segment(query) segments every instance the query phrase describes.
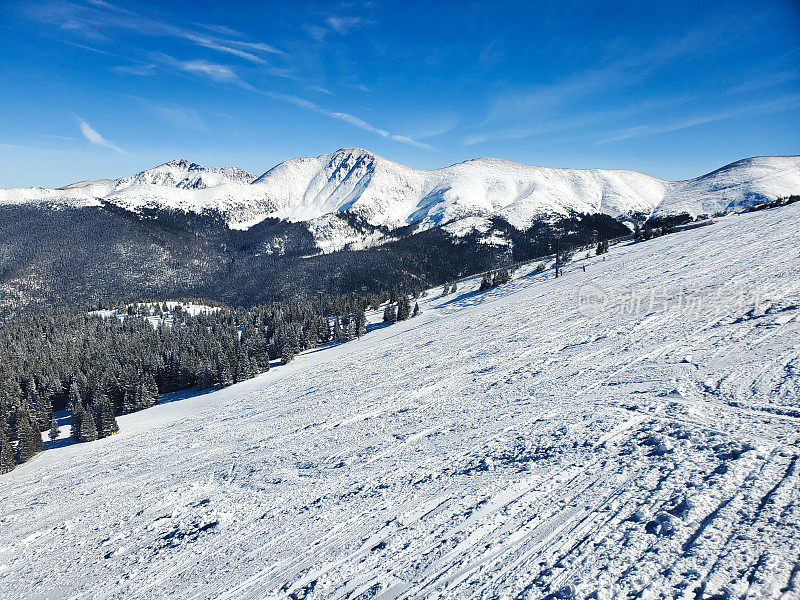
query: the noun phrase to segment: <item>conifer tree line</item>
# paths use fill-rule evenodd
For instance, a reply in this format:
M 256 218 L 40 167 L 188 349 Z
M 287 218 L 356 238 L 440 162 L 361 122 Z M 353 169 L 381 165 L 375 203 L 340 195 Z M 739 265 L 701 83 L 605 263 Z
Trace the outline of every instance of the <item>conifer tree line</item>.
M 299 352 L 327 343 L 344 343 L 366 333 L 366 307 L 391 298 L 391 292 L 367 298 L 356 294 L 279 302 L 238 310 L 222 308 L 191 315 L 178 305 L 166 319 L 167 305 L 130 306 L 118 316 L 102 316 L 79 309 L 55 309 L 5 322 L 0 330 L 0 472 L 8 472 L 43 449 L 42 431 L 54 440 L 61 434 L 53 413 L 67 409 L 71 415 L 70 436 L 77 442 L 94 441 L 119 431 L 115 416 L 155 406 L 160 394 L 196 387 L 228 386 L 269 370 L 271 359 L 289 363 Z

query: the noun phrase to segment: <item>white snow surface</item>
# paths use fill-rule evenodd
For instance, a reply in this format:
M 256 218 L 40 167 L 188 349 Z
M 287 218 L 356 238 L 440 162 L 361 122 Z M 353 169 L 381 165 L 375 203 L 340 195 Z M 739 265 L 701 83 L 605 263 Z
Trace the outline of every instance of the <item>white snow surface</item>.
M 716 224 L 643 242 L 616 244 L 607 255 L 568 262 L 560 279 L 525 268 L 507 285 L 477 294 L 477 277 L 460 283 L 457 295 L 422 299 L 419 317 L 371 332 L 360 340 L 299 356 L 293 363 L 229 388 L 162 404 L 147 411 L 120 417 L 121 433 L 99 441 L 48 450 L 0 479 L 0 591 L 3 598 L 221 598 L 800 598 L 800 246 L 800 204 L 783 208 L 721 218 Z M 589 311 L 577 298 L 595 299 Z
M 99 197 L 134 212 L 147 208 L 166 208 L 200 213 L 209 211 L 222 215 L 231 228 L 246 229 L 268 217 L 310 222 L 335 212 L 353 211 L 374 225 L 396 227 L 418 222 L 423 229 L 471 216 L 501 216 L 519 228 L 527 227 L 535 220 L 574 213 L 603 213 L 615 216 L 686 213 L 693 215 L 717 212 L 800 192 L 800 157 L 763 157 L 740 160 L 709 174 L 688 181 L 670 182 L 631 171 L 594 169 L 565 169 L 530 166 L 497 159 L 481 158 L 430 171 L 414 169 L 383 158 L 361 149 L 348 148 L 316 157 L 291 159 L 276 166 L 257 178 L 235 167 L 206 168 L 181 158 L 124 179 L 77 183 L 57 191 L 39 188 L 0 190 L 0 203 L 44 201 L 78 197 L 87 202 Z M 342 247 L 353 240 L 321 238 L 330 248 Z M 312 233 L 321 229 L 310 223 Z

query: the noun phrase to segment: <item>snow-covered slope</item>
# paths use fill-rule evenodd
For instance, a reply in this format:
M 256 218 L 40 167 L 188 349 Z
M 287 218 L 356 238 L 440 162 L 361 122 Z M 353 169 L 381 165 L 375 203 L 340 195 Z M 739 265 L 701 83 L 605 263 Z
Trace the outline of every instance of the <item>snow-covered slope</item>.
M 107 179 L 79 182 L 55 189 L 41 188 L 20 188 L 0 189 L 0 204 L 21 204 L 28 203 L 83 206 L 100 204 L 99 199 L 106 199 L 124 208 L 139 209 L 143 207 L 156 208 L 175 208 L 189 210 L 218 209 L 219 202 L 214 201 L 202 206 L 193 201 L 184 206 L 173 198 L 181 198 L 180 191 L 186 190 L 195 191 L 224 186 L 248 185 L 255 179 L 254 175 L 235 167 L 214 168 L 202 166 L 184 159 L 177 159 L 121 179 Z
M 292 220 L 308 220 L 330 212 L 348 210 L 357 213 L 376 225 L 398 226 L 419 222 L 425 225 L 436 225 L 469 215 L 500 215 L 519 227 L 527 226 L 537 217 L 566 214 L 570 212 L 602 212 L 616 216 L 633 212 L 649 213 L 663 196 L 664 183 L 648 176 L 627 171 L 555 169 L 528 166 L 496 159 L 477 159 L 433 171 L 423 171 L 409 168 L 358 149 L 344 149 L 335 153 L 314 158 L 287 161 L 269 171 L 252 184 L 274 201 L 275 216 Z
M 745 159 L 727 165 L 713 172 L 691 180 L 671 183 L 663 200 L 657 207 L 656 214 L 662 215 L 687 213 L 693 216 L 700 214 L 711 214 L 771 200 L 781 197 L 800 194 L 800 156 L 788 156 L 786 157 L 757 157 Z
M 798 598 L 800 594 L 800 347 L 800 204 L 721 220 L 716 224 L 639 243 L 613 246 L 607 255 L 566 264 L 563 278 L 522 269 L 509 285 L 476 294 L 477 280 L 459 283 L 459 296 L 427 297 L 417 318 L 371 332 L 361 340 L 304 355 L 249 382 L 119 418 L 121 433 L 97 442 L 49 450 L 0 479 L 0 587 L 4 599 L 71 598 L 576 598 Z
M 77 197 L 88 203 L 95 196 L 132 211 L 163 208 L 219 214 L 233 228 L 247 228 L 267 217 L 310 222 L 335 212 L 351 211 L 371 224 L 393 228 L 414 223 L 426 228 L 473 216 L 500 216 L 521 229 L 536 220 L 577 213 L 604 213 L 618 218 L 687 212 L 694 215 L 761 202 L 800 191 L 800 157 L 763 157 L 742 160 L 696 179 L 671 183 L 631 171 L 564 169 L 529 166 L 497 159 L 481 158 L 430 171 L 412 169 L 360 149 L 343 149 L 333 153 L 311 158 L 292 159 L 276 166 L 257 178 L 236 168 L 207 168 L 180 159 L 123 179 L 77 184 L 58 190 L 0 190 L 0 203 L 42 200 L 48 202 L 64 197 Z M 344 246 L 344 239 L 320 239 L 331 248 Z M 323 232 L 315 223 L 309 229 Z
M 248 184 L 254 180 L 255 176 L 241 169 L 234 167 L 215 168 L 202 166 L 184 159 L 177 159 L 159 166 L 116 181 L 112 191 L 117 192 L 132 186 L 143 186 L 151 185 L 194 190 L 203 189 L 229 183 Z
M 34 187 L 30 188 L 12 188 L 0 189 L 0 205 L 15 205 L 34 204 L 56 209 L 65 206 L 77 207 L 96 206 L 102 204 L 98 199 L 108 193 L 113 183 L 103 180 L 98 182 L 91 181 L 78 183 L 58 189 Z

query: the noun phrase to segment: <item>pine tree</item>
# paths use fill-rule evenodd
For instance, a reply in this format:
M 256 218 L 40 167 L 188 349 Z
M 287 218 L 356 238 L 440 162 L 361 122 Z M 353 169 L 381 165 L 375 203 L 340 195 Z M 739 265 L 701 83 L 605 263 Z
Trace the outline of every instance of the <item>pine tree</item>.
M 159 389 L 153 376 L 149 372 L 143 376 L 142 383 L 141 408 L 150 408 L 158 403 Z
M 290 323 L 287 327 L 281 350 L 281 360 L 282 364 L 288 364 L 292 360 L 299 350 L 298 341 L 294 328 Z
M 241 382 L 252 378 L 254 374 L 251 367 L 249 360 L 246 354 L 242 349 L 237 356 L 237 368 L 235 378 L 235 382 Z
M 125 389 L 123 393 L 123 397 L 121 405 L 121 412 L 125 414 L 133 412 L 137 409 L 135 399 L 135 388 L 133 389 Z
M 410 304 L 408 299 L 406 295 L 402 294 L 398 300 L 397 317 L 396 317 L 398 321 L 402 321 L 408 319 L 410 315 Z
M 449 284 L 447 283 L 445 283 L 443 287 L 442 293 L 441 295 L 443 296 L 447 296 L 450 292 Z
M 342 318 L 341 325 L 342 330 L 341 333 L 341 341 L 344 342 L 350 341 L 355 338 L 355 332 L 352 320 L 349 314 L 345 314 Z
M 48 429 L 50 421 L 52 417 L 52 406 L 47 396 L 40 393 L 36 385 L 34 378 L 30 377 L 26 382 L 24 395 L 26 400 L 33 409 L 33 414 L 35 414 L 36 424 L 40 432 Z
M 389 303 L 386 307 L 384 311 L 383 317 L 383 321 L 387 323 L 394 323 L 397 319 L 397 314 L 395 308 L 393 304 Z
M 16 460 L 18 464 L 24 463 L 37 453 L 42 450 L 42 440 L 36 419 L 31 415 L 27 409 L 23 408 L 20 414 L 18 425 L 18 443 L 16 451 Z
M 357 334 L 356 327 L 356 323 L 355 319 L 349 319 L 348 323 L 344 333 L 346 341 L 351 341 L 357 338 Z
M 333 341 L 336 343 L 340 343 L 343 341 L 343 337 L 342 328 L 339 316 L 337 315 L 334 320 L 333 329 Z
M 0 475 L 9 472 L 15 468 L 14 452 L 11 444 L 8 438 L 5 428 L 3 427 L 3 423 L 0 423 Z
M 82 442 L 88 442 L 98 440 L 98 433 L 95 420 L 91 413 L 84 408 L 82 404 L 80 406 L 81 413 L 80 424 L 80 428 L 77 441 Z
M 420 308 L 419 307 L 418 302 L 415 302 L 414 308 L 413 310 L 412 317 L 416 317 L 420 312 Z
M 75 381 L 73 378 L 68 395 L 69 401 L 69 408 L 71 416 L 71 430 L 70 435 L 76 442 L 80 442 L 80 432 L 85 411 L 83 410 L 82 401 Z
M 55 418 L 51 419 L 50 429 L 48 435 L 51 441 L 55 441 L 59 437 L 60 433 L 60 429 L 58 423 Z
M 97 390 L 93 396 L 92 409 L 96 426 L 96 434 L 98 438 L 108 437 L 119 430 L 113 411 L 111 403 L 107 395 L 101 390 Z
M 213 386 L 216 381 L 215 377 L 215 373 L 210 363 L 204 363 L 198 372 L 197 381 L 197 387 L 201 390 L 205 390 Z
M 253 347 L 252 358 L 254 359 L 257 372 L 262 373 L 268 371 L 270 366 L 269 363 L 269 358 L 266 341 L 262 334 L 259 336 Z
M 329 322 L 327 317 L 321 314 L 318 319 L 317 326 L 317 330 L 318 342 L 323 344 L 329 342 L 331 334 Z
M 39 395 L 39 399 L 36 406 L 38 424 L 40 431 L 44 431 L 48 430 L 53 413 L 51 401 L 49 395 L 45 394 L 40 391 Z
M 355 323 L 355 334 L 358 338 L 366 334 L 366 317 L 365 310 L 363 305 L 361 305 L 356 312 L 354 321 Z
M 226 356 L 221 356 L 218 366 L 218 373 L 217 378 L 221 387 L 227 387 L 233 384 L 233 375 L 228 360 Z

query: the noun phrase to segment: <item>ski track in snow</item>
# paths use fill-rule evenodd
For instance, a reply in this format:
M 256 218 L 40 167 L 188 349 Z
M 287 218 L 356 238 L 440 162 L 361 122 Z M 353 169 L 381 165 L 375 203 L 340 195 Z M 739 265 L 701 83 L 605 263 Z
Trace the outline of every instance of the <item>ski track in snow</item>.
M 0 479 L 0 597 L 11 598 L 382 598 L 800 598 L 800 205 L 721 219 L 717 224 L 636 244 L 615 245 L 607 256 L 576 260 L 564 267 L 565 277 L 519 270 L 511 284 L 477 294 L 478 278 L 460 284 L 457 296 L 425 298 L 420 317 L 372 332 L 360 340 L 310 354 L 242 384 L 119 418 L 121 434 L 93 443 L 52 449 Z M 615 298 L 629 290 L 665 289 L 671 302 L 678 290 L 759 289 L 762 301 L 755 310 L 726 300 L 717 311 L 683 312 L 674 308 L 624 315 L 615 300 L 595 317 L 578 314 L 577 290 L 589 282 Z

